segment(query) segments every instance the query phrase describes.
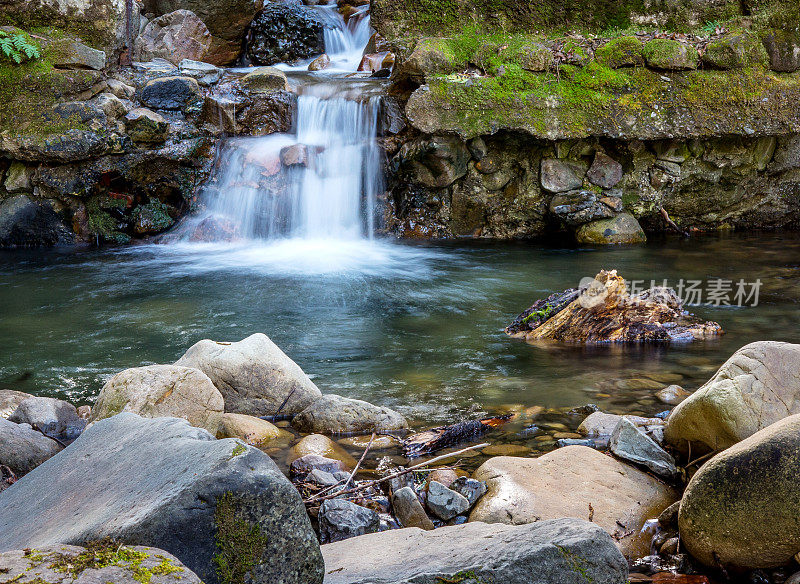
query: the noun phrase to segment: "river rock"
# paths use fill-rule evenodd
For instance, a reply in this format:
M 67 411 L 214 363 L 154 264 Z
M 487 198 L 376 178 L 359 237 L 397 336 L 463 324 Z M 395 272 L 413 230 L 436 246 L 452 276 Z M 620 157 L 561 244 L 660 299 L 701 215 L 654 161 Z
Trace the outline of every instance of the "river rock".
M 329 438 L 320 434 L 312 434 L 303 438 L 296 444 L 292 448 L 289 455 L 290 461 L 303 457 L 310 454 L 314 454 L 339 461 L 343 463 L 345 468 L 353 469 L 356 463 L 355 459 L 340 446 Z
M 280 413 L 287 415 L 298 413 L 320 396 L 321 392 L 301 369 L 264 334 L 258 333 L 237 342 L 217 342 L 205 339 L 192 346 L 175 364 L 181 366 L 196 367 L 208 375 L 225 398 L 225 411 L 261 416 L 275 415 L 282 406 Z
M 575 519 L 561 519 L 518 526 L 471 523 L 428 531 L 412 528 L 386 531 L 322 546 L 327 573 L 325 584 L 436 584 L 442 581 L 459 582 L 501 582 L 505 584 L 586 584 L 627 584 L 628 566 L 613 541 L 601 528 L 588 522 Z
M 322 54 L 311 62 L 308 66 L 308 71 L 319 71 L 325 69 L 329 67 L 331 63 L 330 57 L 326 54 Z
M 487 490 L 487 486 L 485 482 L 476 480 L 468 477 L 458 477 L 449 487 L 450 489 L 460 494 L 467 499 L 470 507 L 474 506 L 478 499 L 485 494 Z
M 318 454 L 307 454 L 292 461 L 290 465 L 290 472 L 293 477 L 299 477 L 310 473 L 316 470 L 328 473 L 333 476 L 336 472 L 344 471 L 348 468 L 344 463 L 339 460 L 325 457 Z
M 136 88 L 115 78 L 110 78 L 106 80 L 106 84 L 110 93 L 121 99 L 126 99 L 130 100 L 135 98 Z
M 106 53 L 101 50 L 94 49 L 76 40 L 68 38 L 54 40 L 47 44 L 48 59 L 52 62 L 53 66 L 62 69 L 82 69 L 101 70 L 105 68 L 106 64 Z
M 6 418 L 15 411 L 21 402 L 33 396 L 27 393 L 13 390 L 0 390 L 0 418 Z
M 449 488 L 452 483 L 458 478 L 458 474 L 453 469 L 444 468 L 440 469 L 435 469 L 429 473 L 426 479 L 425 487 L 426 491 L 432 481 L 437 481 L 442 485 Z
M 95 423 L 61 454 L 50 459 L 0 494 L 0 549 L 41 548 L 61 543 L 80 545 L 108 536 L 122 543 L 135 543 L 158 547 L 174 555 L 208 584 L 220 584 L 217 567 L 222 560 L 227 566 L 244 565 L 252 567 L 249 576 L 255 582 L 282 582 L 288 584 L 321 584 L 324 570 L 317 542 L 298 492 L 266 454 L 235 439 L 215 440 L 210 434 L 177 418 L 146 419 L 127 412 Z M 246 549 L 240 546 L 245 537 L 249 540 Z
M 72 440 L 78 437 L 86 425 L 86 421 L 79 417 L 75 406 L 64 401 L 48 397 L 30 397 L 20 403 L 15 411 L 8 417 L 9 421 L 19 424 L 27 424 L 39 430 L 48 436 L 64 440 Z
M 277 68 L 264 66 L 266 67 L 259 67 L 247 74 L 242 79 L 243 85 L 253 92 L 258 93 L 266 93 L 274 91 L 285 90 L 289 90 L 288 80 L 284 72 Z
M 275 442 L 286 443 L 291 442 L 293 435 L 269 422 L 256 417 L 244 414 L 226 413 L 221 416 L 221 422 L 217 434 L 217 438 L 239 438 L 248 444 L 256 446 L 272 446 Z
M 641 431 L 630 421 L 623 417 L 619 421 L 611 437 L 609 445 L 611 451 L 620 458 L 646 467 L 658 475 L 670 479 L 676 476 L 678 472 L 674 458 L 649 437 Z
M 324 24 L 319 15 L 312 9 L 289 0 L 275 0 L 266 3 L 264 7 L 254 18 L 251 24 L 246 44 L 246 53 L 251 62 L 260 65 L 270 65 L 283 62 L 292 62 L 325 53 L 324 34 Z
M 339 484 L 339 479 L 332 473 L 317 469 L 314 469 L 306 475 L 304 481 L 307 482 L 313 483 L 322 487 L 330 487 Z
M 199 106 L 202 96 L 198 82 L 194 78 L 183 76 L 159 77 L 147 82 L 141 93 L 141 100 L 147 106 L 155 109 L 170 110 L 184 110 L 190 107 Z
M 123 117 L 128 113 L 129 109 L 126 103 L 113 94 L 107 92 L 99 95 L 93 99 L 93 104 L 100 109 L 108 120 L 116 120 Z
M 469 509 L 470 505 L 468 499 L 459 493 L 448 488 L 444 485 L 435 480 L 429 482 L 428 486 L 426 504 L 433 514 L 445 521 L 465 512 Z
M 411 527 L 418 528 L 425 530 L 434 530 L 434 525 L 422 506 L 417 495 L 412 486 L 405 486 L 394 491 L 392 495 L 392 507 L 395 515 L 402 526 L 407 528 Z
M 623 177 L 623 169 L 621 164 L 602 152 L 596 152 L 593 162 L 586 175 L 590 182 L 603 188 L 611 188 L 617 185 Z
M 397 448 L 400 446 L 400 442 L 392 436 L 387 435 L 383 436 L 376 436 L 371 440 L 372 436 L 367 435 L 355 436 L 339 439 L 338 442 L 343 445 L 351 448 L 364 449 L 371 443 L 370 450 L 383 450 Z
M 380 526 L 380 517 L 374 510 L 363 507 L 349 501 L 338 499 L 329 499 L 322 502 L 319 511 L 320 539 L 323 544 L 330 543 L 370 533 L 376 533 Z
M 796 414 L 775 423 L 732 446 L 705 463 L 691 479 L 681 502 L 678 519 L 682 543 L 693 556 L 708 566 L 722 566 L 748 569 L 777 567 L 789 564 L 800 549 L 800 487 L 797 480 L 797 469 L 800 465 L 800 415 Z
M 365 401 L 346 398 L 332 394 L 328 394 L 317 399 L 298 414 L 292 421 L 293 427 L 303 433 L 345 433 L 368 432 L 384 433 L 393 431 L 406 429 L 408 425 L 404 417 L 395 411 L 385 407 L 376 406 Z
M 663 403 L 674 406 L 679 404 L 692 394 L 675 384 L 664 387 L 655 394 L 657 399 Z
M 54 440 L 43 435 L 26 424 L 17 424 L 0 417 L 0 465 L 8 466 L 16 476 L 20 477 L 29 472 L 57 453 L 63 448 Z
M 71 241 L 72 236 L 64 223 L 49 204 L 37 202 L 24 194 L 19 194 L 5 199 L 0 202 L 0 248 L 25 247 L 49 247 Z
M 488 491 L 478 502 L 470 515 L 470 521 L 516 524 L 566 517 L 589 519 L 615 537 L 622 552 L 630 559 L 649 555 L 650 535 L 641 531 L 645 521 L 656 516 L 679 497 L 674 490 L 648 474 L 605 455 L 591 448 L 582 446 L 568 446 L 553 451 L 539 458 L 496 457 L 486 461 L 474 474 L 474 478 L 487 482 Z
M 606 437 L 610 438 L 623 416 L 601 412 L 595 412 L 586 417 L 576 431 L 582 435 L 592 438 Z M 646 434 L 661 433 L 665 424 L 664 421 L 658 418 L 648 418 L 632 415 L 625 415 L 624 417 L 638 428 L 643 430 Z
M 17 550 L 0 553 L 0 584 L 31 584 L 35 582 L 53 584 L 70 584 L 76 581 L 84 583 L 142 584 L 142 579 L 146 577 L 148 584 L 202 584 L 201 580 L 176 558 L 164 550 L 141 546 L 119 546 L 114 543 L 93 543 L 88 548 L 61 544 L 34 550 Z
M 796 381 L 800 376 L 800 345 L 774 341 L 758 341 L 744 346 L 733 354 L 707 382 L 673 410 L 667 420 L 665 438 L 669 443 L 683 451 L 687 450 L 687 443 L 691 441 L 693 451 L 700 449 L 723 450 L 781 419 L 800 412 L 800 389 Z
M 161 115 L 146 108 L 136 108 L 128 113 L 125 117 L 125 122 L 126 132 L 134 142 L 151 143 L 160 143 L 165 141 L 169 133 L 169 124 Z
M 800 31 L 796 30 L 786 29 L 777 29 L 770 31 L 764 36 L 763 41 L 764 45 L 769 57 L 770 64 L 770 68 L 775 71 L 782 72 L 793 72 L 800 69 Z
M 217 434 L 222 419 L 224 404 L 222 396 L 212 382 L 203 372 L 193 368 L 170 365 L 152 365 L 143 367 L 127 369 L 115 375 L 105 383 L 92 410 L 91 422 L 108 418 L 124 411 L 134 413 L 146 418 L 176 417 L 185 419 L 192 425 L 206 430 L 213 435 Z
M 218 82 L 221 78 L 223 74 L 223 70 L 212 64 L 189 59 L 183 59 L 179 64 L 179 70 L 181 75 L 191 77 L 197 80 L 201 86 L 209 86 Z
M 158 17 L 149 22 L 134 43 L 134 53 L 136 61 L 150 61 L 155 58 L 163 58 L 174 64 L 178 64 L 185 59 L 200 61 L 205 57 L 211 45 L 211 35 L 205 24 L 192 11 L 181 9 Z
M 557 193 L 578 189 L 582 186 L 584 177 L 587 171 L 587 166 L 584 162 L 565 160 L 550 158 L 544 158 L 541 163 L 540 179 L 542 187 L 550 192 Z
M 583 244 L 605 245 L 628 244 L 642 243 L 646 241 L 646 236 L 637 219 L 628 213 L 622 213 L 612 218 L 599 220 L 584 224 L 577 230 L 575 235 L 578 243 Z

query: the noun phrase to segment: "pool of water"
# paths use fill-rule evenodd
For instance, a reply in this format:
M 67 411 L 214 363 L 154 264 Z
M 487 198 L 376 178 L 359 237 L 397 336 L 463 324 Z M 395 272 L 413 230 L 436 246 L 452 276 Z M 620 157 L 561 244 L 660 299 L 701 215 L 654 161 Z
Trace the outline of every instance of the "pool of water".
M 349 242 L 286 241 L 268 245 L 149 245 L 121 249 L 0 252 L 0 387 L 65 398 L 77 404 L 91 403 L 106 379 L 123 368 L 174 361 L 200 338 L 235 341 L 255 332 L 265 332 L 312 377 L 321 390 L 396 408 L 417 425 L 429 425 L 501 411 L 513 405 L 564 408 L 592 402 L 609 411 L 654 413 L 665 408 L 652 397 L 658 387 L 675 382 L 690 390 L 700 386 L 735 349 L 759 338 L 800 342 L 800 237 L 790 234 L 760 234 L 661 240 L 638 247 L 581 250 L 529 244 Z M 722 324 L 727 333 L 717 340 L 670 346 L 534 346 L 505 336 L 502 327 L 536 299 L 576 284 L 581 277 L 594 275 L 600 268 L 616 268 L 625 278 L 663 281 L 722 279 L 762 280 L 758 307 L 695 307 L 693 312 Z

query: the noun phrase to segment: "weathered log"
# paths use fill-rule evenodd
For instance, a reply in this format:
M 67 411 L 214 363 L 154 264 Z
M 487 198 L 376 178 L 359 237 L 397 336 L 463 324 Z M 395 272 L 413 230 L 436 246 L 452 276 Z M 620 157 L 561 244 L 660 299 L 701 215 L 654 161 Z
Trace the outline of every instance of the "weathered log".
M 476 439 L 492 428 L 497 427 L 512 419 L 513 413 L 501 416 L 478 420 L 465 421 L 450 425 L 433 428 L 410 436 L 403 441 L 403 449 L 406 456 L 411 458 L 430 453 L 464 442 Z

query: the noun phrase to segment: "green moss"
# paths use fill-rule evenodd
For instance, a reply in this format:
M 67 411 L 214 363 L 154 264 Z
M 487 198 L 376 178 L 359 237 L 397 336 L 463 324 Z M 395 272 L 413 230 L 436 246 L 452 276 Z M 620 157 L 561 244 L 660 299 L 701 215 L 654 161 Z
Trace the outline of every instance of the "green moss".
M 450 577 L 436 577 L 437 583 L 444 584 L 491 584 L 491 581 L 482 579 L 472 570 L 458 572 Z
M 613 68 L 618 68 L 627 66 L 644 65 L 642 54 L 642 44 L 635 36 L 623 36 L 611 40 L 598 48 L 595 52 L 595 59 L 602 65 Z
M 692 69 L 697 67 L 698 57 L 697 52 L 694 47 L 682 43 L 675 40 L 658 38 L 651 40 L 645 44 L 642 53 L 648 65 L 658 69 L 667 69 L 671 70 Z
M 581 576 L 583 580 L 590 584 L 592 584 L 594 580 L 589 574 L 586 565 L 586 561 L 578 555 L 563 547 L 558 545 L 555 545 L 565 560 L 568 564 L 570 569 Z
M 119 219 L 114 217 L 117 213 L 111 214 L 115 211 L 120 212 L 127 207 L 127 202 L 123 199 L 119 199 L 103 195 L 98 195 L 88 199 L 86 203 L 89 231 L 104 242 L 121 243 L 128 243 L 131 239 L 129 235 L 120 230 L 121 224 Z
M 253 524 L 242 517 L 240 501 L 231 493 L 226 493 L 217 500 L 215 515 L 215 524 L 217 528 L 217 533 L 215 537 L 217 547 L 219 551 L 213 558 L 220 584 L 244 584 L 248 576 L 260 564 L 267 545 L 267 536 L 261 532 L 260 526 Z
M 239 442 L 237 442 L 233 450 L 229 459 L 232 459 L 243 454 L 247 451 L 247 447 L 243 444 Z
M 70 574 L 74 579 L 87 569 L 99 569 L 111 566 L 123 566 L 136 571 L 144 560 L 150 555 L 141 551 L 137 551 L 108 539 L 87 543 L 86 550 L 75 556 L 67 554 L 55 554 L 51 559 L 50 568 L 61 572 Z

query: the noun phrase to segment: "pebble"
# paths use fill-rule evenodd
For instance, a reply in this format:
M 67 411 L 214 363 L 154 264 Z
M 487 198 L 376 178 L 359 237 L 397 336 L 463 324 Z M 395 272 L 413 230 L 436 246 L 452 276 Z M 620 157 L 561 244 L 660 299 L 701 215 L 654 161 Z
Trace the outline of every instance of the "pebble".
M 426 505 L 431 512 L 442 520 L 446 521 L 454 517 L 467 511 L 470 507 L 468 499 L 462 495 L 450 489 L 437 481 L 431 481 L 428 486 Z
M 677 405 L 692 394 L 681 387 L 673 384 L 663 388 L 655 394 L 658 400 L 665 404 L 674 406 Z

